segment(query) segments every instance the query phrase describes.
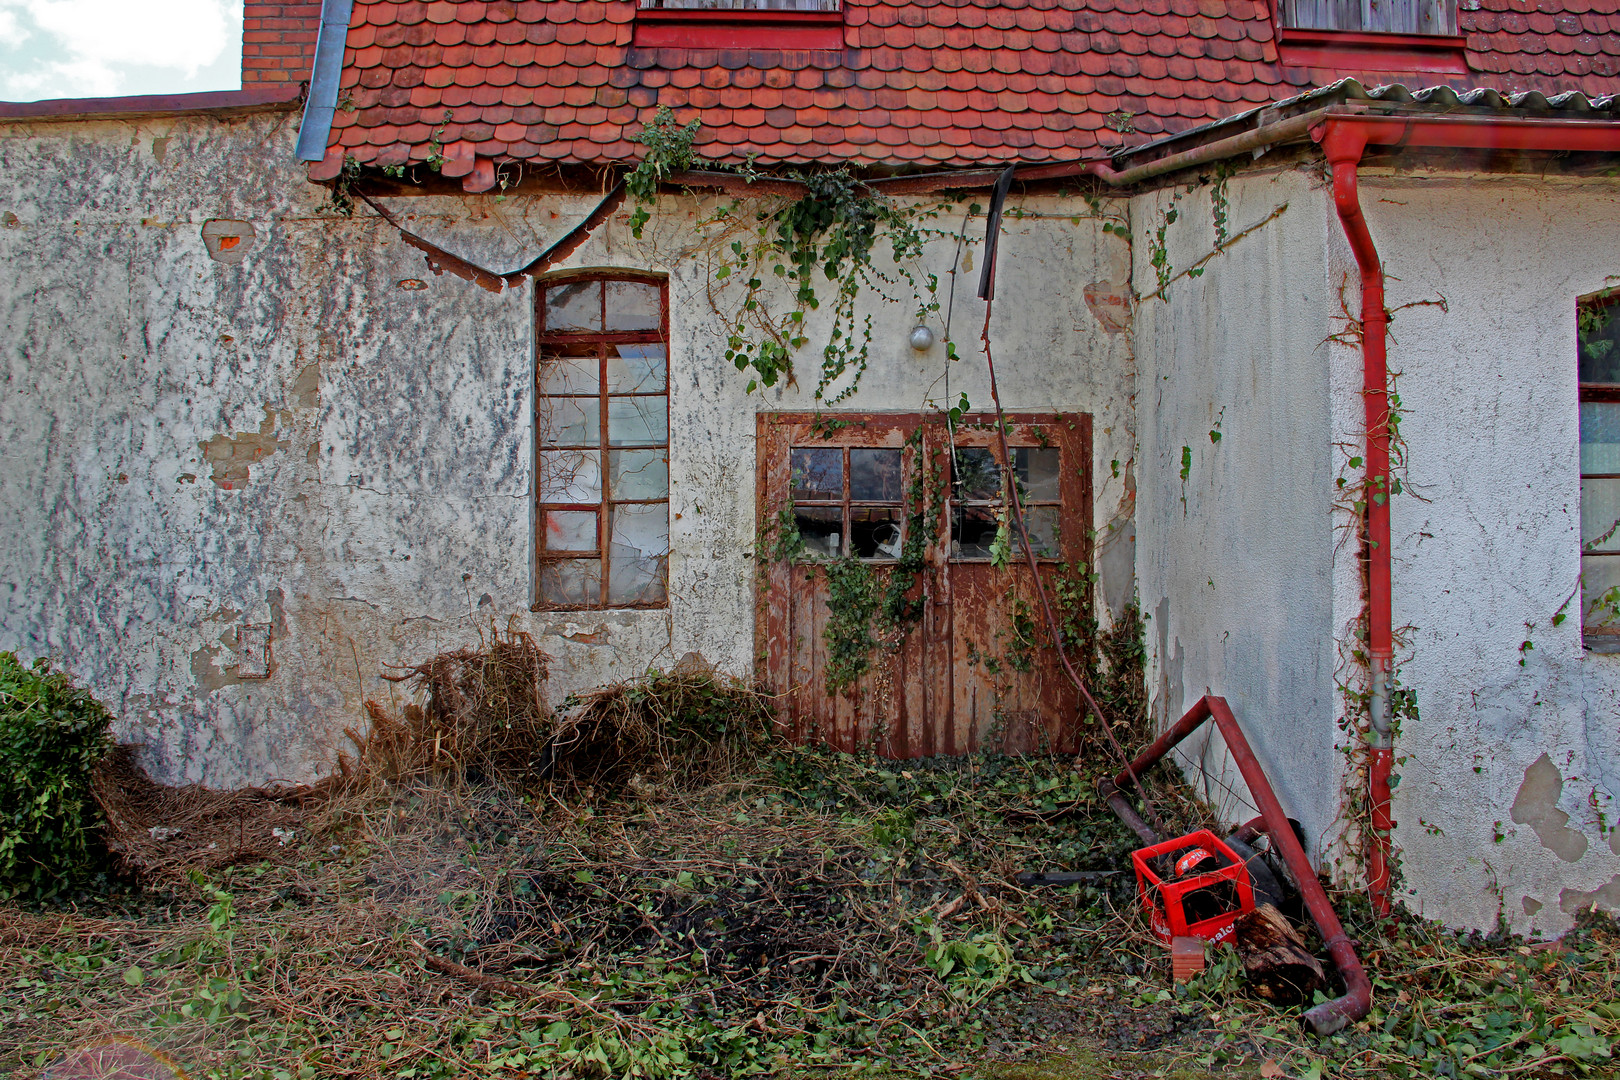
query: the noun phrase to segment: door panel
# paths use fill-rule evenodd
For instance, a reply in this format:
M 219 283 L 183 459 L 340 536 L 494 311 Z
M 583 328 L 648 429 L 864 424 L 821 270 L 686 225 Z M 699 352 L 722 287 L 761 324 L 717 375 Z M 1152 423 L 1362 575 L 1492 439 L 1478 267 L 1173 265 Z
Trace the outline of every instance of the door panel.
M 757 645 L 762 678 L 775 693 L 792 738 L 902 758 L 978 751 L 1063 752 L 1073 750 L 1076 696 L 1050 648 L 1028 566 L 1018 546 L 995 551 L 1006 467 L 991 417 L 965 417 L 953 433 L 938 416 L 907 414 L 837 414 L 837 425 L 808 414 L 766 414 L 758 420 L 758 481 L 760 534 Z M 1087 415 L 1009 415 L 1008 437 L 1044 579 L 1052 583 L 1060 567 L 1081 568 L 1088 558 L 1090 511 L 1090 423 Z M 897 557 L 907 544 L 925 560 L 906 594 L 908 617 L 888 635 L 864 608 L 901 572 Z M 778 557 L 790 545 L 795 556 Z

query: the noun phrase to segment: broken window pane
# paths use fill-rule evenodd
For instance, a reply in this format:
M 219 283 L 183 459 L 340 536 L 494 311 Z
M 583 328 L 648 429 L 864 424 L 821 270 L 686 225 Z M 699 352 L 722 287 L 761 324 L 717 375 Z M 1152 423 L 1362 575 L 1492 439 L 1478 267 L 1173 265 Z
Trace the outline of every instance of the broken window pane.
M 544 503 L 594 504 L 601 501 L 602 482 L 599 451 L 571 450 L 542 450 L 539 455 L 539 499 Z
M 1024 524 L 1036 556 L 1040 558 L 1055 558 L 1061 554 L 1059 531 L 1059 508 L 1055 506 L 1032 506 L 1024 508 Z M 1015 525 L 1012 529 L 1013 550 L 1020 555 L 1024 553 L 1023 545 Z
M 668 491 L 668 451 L 660 448 L 640 450 L 615 450 L 609 452 L 610 472 L 610 490 L 615 500 L 641 500 L 666 498 Z
M 996 536 L 999 525 L 994 506 L 963 506 L 958 504 L 953 506 L 951 517 L 951 557 L 961 559 L 989 559 L 991 546 Z
M 597 530 L 598 516 L 595 510 L 546 510 L 544 514 L 544 549 L 551 551 L 590 552 L 597 550 Z
M 666 368 L 667 360 L 667 348 L 661 344 L 620 344 L 608 346 L 607 373 L 607 390 L 611 393 L 649 393 L 664 392 L 667 382 Z
M 902 548 L 902 516 L 899 508 L 881 507 L 852 507 L 850 517 L 850 549 L 853 554 L 864 559 L 899 559 Z M 852 461 L 852 483 L 855 469 Z
M 850 499 L 858 501 L 899 501 L 901 497 L 901 451 L 897 449 L 850 449 Z
M 546 356 L 541 359 L 539 390 L 544 395 L 596 394 L 599 390 L 600 381 L 599 377 L 600 361 L 593 347 L 587 356 Z
M 606 330 L 612 333 L 660 329 L 660 290 L 656 285 L 622 280 L 606 282 Z
M 594 559 L 545 560 L 540 566 L 540 597 L 545 604 L 579 606 L 600 604 L 601 562 Z
M 790 454 L 791 489 L 793 501 L 813 501 L 843 498 L 843 450 L 834 448 L 793 448 Z
M 545 305 L 545 333 L 569 333 L 602 330 L 601 311 L 602 285 L 600 281 L 585 281 L 554 286 L 547 290 Z
M 813 558 L 839 558 L 842 554 L 842 509 L 838 507 L 795 507 L 795 521 L 806 556 Z
M 1060 456 L 1057 448 L 1018 447 L 1013 450 L 1015 471 L 1019 484 L 1019 493 L 1022 500 L 1037 502 L 1057 502 L 1060 497 Z
M 600 444 L 599 398 L 579 398 L 545 397 L 538 404 L 538 420 L 542 445 L 555 446 L 596 446 Z
M 962 500 L 989 501 L 999 500 L 1002 496 L 1001 469 L 988 448 L 967 447 L 956 449 L 953 460 L 955 497 Z
M 651 397 L 610 398 L 608 402 L 608 424 L 609 444 L 615 446 L 658 444 L 668 443 L 667 397 L 661 396 Z
M 651 603 L 664 601 L 667 560 L 669 549 L 669 523 L 667 502 L 645 505 L 617 505 L 611 510 L 612 526 L 608 597 L 610 603 Z

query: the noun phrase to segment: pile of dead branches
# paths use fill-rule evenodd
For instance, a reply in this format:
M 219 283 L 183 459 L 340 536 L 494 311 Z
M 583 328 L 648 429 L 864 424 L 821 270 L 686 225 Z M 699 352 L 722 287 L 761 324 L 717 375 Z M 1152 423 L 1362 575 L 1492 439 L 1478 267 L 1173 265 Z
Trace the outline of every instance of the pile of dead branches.
M 334 784 L 217 790 L 198 785 L 172 786 L 158 784 L 137 764 L 135 746 L 119 745 L 92 772 L 92 791 L 104 814 L 103 837 L 123 872 L 147 882 L 174 879 L 192 870 L 206 872 L 234 864 L 279 859 L 304 830 L 307 817 L 327 803 L 337 789 Z
M 550 746 L 553 773 L 582 789 L 627 788 L 639 794 L 651 794 L 659 789 L 691 789 L 708 785 L 751 769 L 768 749 L 775 728 L 768 697 L 701 664 L 687 662 L 668 673 L 652 672 L 645 677 L 588 691 L 567 702 L 570 708 L 558 725 Z

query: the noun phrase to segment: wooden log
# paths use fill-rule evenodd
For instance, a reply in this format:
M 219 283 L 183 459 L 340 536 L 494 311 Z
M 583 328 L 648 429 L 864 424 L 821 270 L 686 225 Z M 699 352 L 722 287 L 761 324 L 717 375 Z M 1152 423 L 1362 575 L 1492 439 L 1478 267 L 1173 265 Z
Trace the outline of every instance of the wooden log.
M 1327 982 L 1323 967 L 1285 917 L 1271 904 L 1262 904 L 1235 922 L 1234 942 L 1255 995 L 1277 1004 L 1290 1005 L 1309 1002 L 1316 990 L 1325 987 Z

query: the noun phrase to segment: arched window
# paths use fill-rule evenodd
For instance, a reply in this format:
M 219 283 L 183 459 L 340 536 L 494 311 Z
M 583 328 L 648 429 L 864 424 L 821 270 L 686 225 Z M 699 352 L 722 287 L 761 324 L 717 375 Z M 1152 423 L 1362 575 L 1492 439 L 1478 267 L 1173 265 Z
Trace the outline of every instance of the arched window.
M 537 348 L 535 397 L 537 582 L 535 607 L 548 610 L 657 607 L 666 605 L 669 531 L 667 290 L 661 280 L 626 276 L 592 276 L 542 283 L 537 292 Z

